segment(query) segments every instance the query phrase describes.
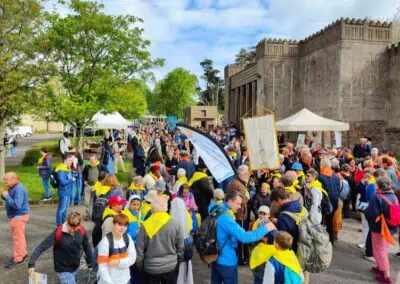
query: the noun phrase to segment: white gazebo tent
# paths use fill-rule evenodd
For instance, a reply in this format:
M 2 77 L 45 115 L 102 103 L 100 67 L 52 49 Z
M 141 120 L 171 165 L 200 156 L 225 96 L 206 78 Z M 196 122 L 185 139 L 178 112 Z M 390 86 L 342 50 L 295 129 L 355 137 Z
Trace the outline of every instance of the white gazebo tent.
M 289 131 L 287 132 L 296 131 L 349 131 L 349 124 L 325 118 L 316 114 L 305 108 L 303 109 L 291 116 L 280 121 L 276 122 L 276 127 L 278 131 Z
M 133 124 L 132 123 L 124 118 L 119 112 L 115 112 L 108 114 L 103 114 L 99 112 L 93 116 L 93 126 L 94 128 L 103 129 L 127 129 L 129 125 Z

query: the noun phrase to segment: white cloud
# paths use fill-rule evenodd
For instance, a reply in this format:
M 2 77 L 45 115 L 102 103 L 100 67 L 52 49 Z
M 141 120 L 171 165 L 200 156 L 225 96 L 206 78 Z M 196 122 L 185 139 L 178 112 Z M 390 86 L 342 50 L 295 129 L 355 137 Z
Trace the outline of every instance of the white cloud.
M 167 64 L 162 70 L 155 70 L 156 77 L 160 79 L 173 69 L 181 66 L 200 76 L 202 72 L 199 64 L 205 57 L 214 60 L 215 67 L 220 68 L 222 76 L 224 65 L 232 63 L 238 50 L 242 47 L 248 47 L 254 45 L 264 37 L 302 39 L 316 32 L 330 23 L 341 17 L 349 17 L 362 18 L 369 17 L 381 19 L 391 18 L 400 1 L 394 0 L 377 1 L 373 0 L 269 0 L 102 0 L 98 0 L 106 6 L 106 13 L 119 14 L 130 14 L 143 18 L 145 31 L 144 36 L 152 41 L 151 52 L 154 57 L 162 57 L 167 60 Z

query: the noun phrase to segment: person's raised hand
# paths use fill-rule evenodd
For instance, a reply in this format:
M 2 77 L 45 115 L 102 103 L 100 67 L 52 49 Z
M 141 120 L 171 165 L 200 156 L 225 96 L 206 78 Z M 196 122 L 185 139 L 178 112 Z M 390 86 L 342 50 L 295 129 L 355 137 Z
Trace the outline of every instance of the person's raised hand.
M 275 225 L 271 222 L 268 222 L 266 225 L 266 227 L 269 233 L 270 232 L 276 230 L 276 229 Z

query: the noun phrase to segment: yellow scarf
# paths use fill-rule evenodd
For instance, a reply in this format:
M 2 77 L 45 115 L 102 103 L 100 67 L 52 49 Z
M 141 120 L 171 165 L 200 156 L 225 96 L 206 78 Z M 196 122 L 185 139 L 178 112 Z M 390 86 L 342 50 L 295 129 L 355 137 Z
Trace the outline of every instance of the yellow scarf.
M 49 157 L 48 156 L 46 153 L 44 156 L 43 154 L 41 158 L 39 158 L 38 163 L 39 165 L 43 165 L 42 164 L 45 158 Z
M 235 213 L 230 209 L 226 211 L 228 212 L 227 213 L 232 216 L 233 219 L 236 220 Z
M 368 179 L 368 184 L 376 184 L 376 180 L 374 176 L 371 176 L 369 180 Z
M 140 224 L 144 222 L 141 219 L 141 210 L 139 210 L 139 212 L 138 217 L 134 216 L 129 209 L 130 208 L 125 208 L 127 209 L 124 209 L 121 213 L 127 216 L 129 220 L 129 223 L 136 222 L 140 225 Z
M 300 276 L 302 274 L 300 265 L 297 258 L 295 254 L 292 250 L 276 250 L 273 256 L 278 262 L 290 269 L 294 272 Z
M 63 163 L 62 163 L 58 165 L 55 170 L 56 173 L 60 171 L 71 172 L 70 168 L 66 165 Z
M 259 244 L 255 246 L 251 253 L 249 265 L 251 270 L 267 262 L 276 251 L 276 249 L 273 245 L 269 245 L 262 242 L 259 243 Z
M 309 189 L 316 188 L 320 190 L 321 192 L 327 196 L 328 196 L 328 193 L 324 190 L 320 181 L 316 180 L 315 180 L 311 183 L 307 184 L 307 185 Z
M 97 167 L 100 163 L 99 161 L 96 161 L 95 165 L 93 167 L 90 163 L 89 165 L 92 169 L 93 168 Z
M 262 220 L 263 219 L 259 218 L 254 222 L 252 229 L 253 231 L 257 229 Z
M 104 211 L 103 214 L 102 219 L 104 220 L 106 216 L 115 216 L 119 213 L 113 210 L 109 207 L 107 206 Z
M 106 186 L 102 184 L 103 183 L 97 181 L 93 186 L 93 189 L 92 189 L 95 193 L 97 198 L 98 197 L 104 195 L 106 195 L 111 189 L 111 187 L 110 186 Z
M 176 182 L 176 183 L 187 184 L 188 184 L 188 180 L 186 176 L 182 176 L 184 177 L 180 177 Z
M 129 188 L 131 190 L 142 191 L 146 190 L 144 188 L 144 186 L 139 187 L 137 186 L 132 182 Z
M 146 217 L 148 213 L 151 209 L 151 204 L 144 201 L 143 203 L 142 201 L 141 210 L 141 215 L 144 219 Z
M 189 182 L 189 186 L 192 186 L 193 183 L 201 179 L 208 177 L 207 174 L 206 174 L 202 172 L 195 172 L 193 176 L 192 177 Z
M 285 189 L 293 193 L 293 194 L 296 193 L 296 189 L 295 189 L 294 185 L 290 185 L 292 186 L 288 186 L 284 187 Z
M 166 212 L 156 212 L 151 215 L 143 224 L 145 230 L 150 239 L 152 239 L 156 234 L 171 218 L 171 216 Z
M 298 174 L 298 178 L 300 178 L 305 179 L 305 175 L 303 171 L 299 171 Z
M 159 178 L 154 174 L 150 171 L 149 174 L 155 181 L 159 180 Z
M 186 214 L 187 220 L 188 233 L 190 234 L 191 230 L 192 232 L 193 226 L 193 221 L 189 212 L 187 210 Z

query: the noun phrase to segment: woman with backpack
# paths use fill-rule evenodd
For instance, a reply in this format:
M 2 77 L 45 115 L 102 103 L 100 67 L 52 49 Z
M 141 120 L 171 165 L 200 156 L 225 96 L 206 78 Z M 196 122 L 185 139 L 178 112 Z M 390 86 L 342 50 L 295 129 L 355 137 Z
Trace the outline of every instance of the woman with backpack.
M 51 200 L 50 182 L 51 166 L 51 162 L 52 158 L 49 154 L 48 156 L 48 151 L 47 147 L 44 147 L 40 149 L 42 157 L 38 160 L 38 171 L 39 175 L 42 180 L 43 185 L 45 193 L 44 197 L 40 200 L 45 201 Z
M 185 204 L 183 200 L 179 198 L 174 198 L 171 203 L 171 217 L 178 221 L 180 227 L 183 234 L 184 242 L 185 246 L 184 261 L 179 263 L 179 271 L 178 278 L 176 284 L 194 284 L 191 258 L 193 253 L 193 239 L 191 235 L 192 227 L 192 221 L 191 216 L 187 210 Z
M 129 220 L 127 216 L 123 214 L 117 214 L 113 219 L 113 230 L 104 237 L 99 244 L 97 262 L 99 267 L 97 276 L 98 280 L 97 284 L 123 284 L 130 283 L 131 276 L 130 273 L 130 267 L 136 262 L 136 254 L 135 245 L 130 236 L 126 233 L 129 222 Z
M 392 236 L 398 233 L 400 224 L 400 209 L 398 200 L 394 193 L 392 180 L 387 176 L 383 176 L 378 178 L 376 182 L 378 189 L 376 194 L 372 197 L 366 210 L 365 215 L 369 223 L 369 227 L 371 232 L 373 255 L 376 261 L 377 266 L 372 268 L 371 272 L 376 274 L 376 279 L 381 283 L 392 283 L 390 276 L 390 272 L 388 252 L 388 244 L 396 244 Z

